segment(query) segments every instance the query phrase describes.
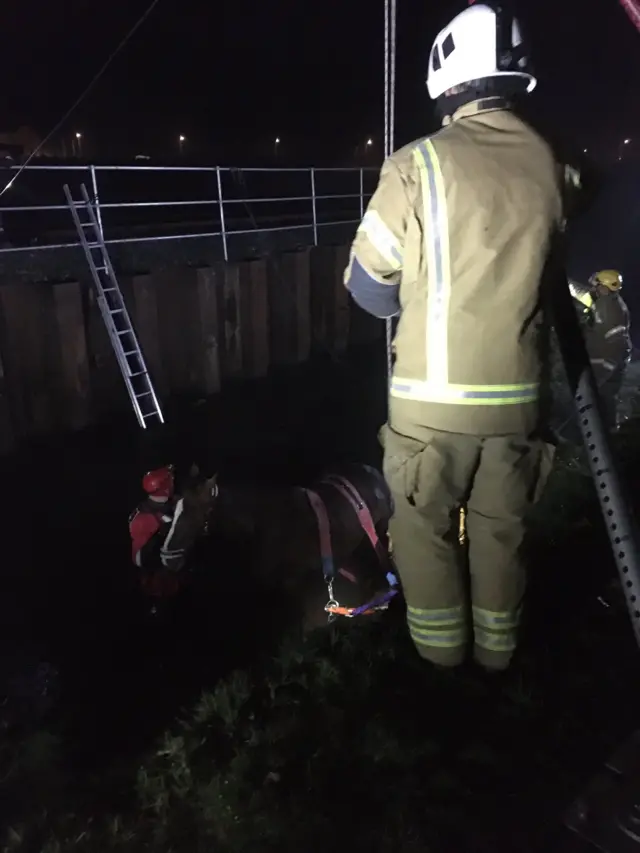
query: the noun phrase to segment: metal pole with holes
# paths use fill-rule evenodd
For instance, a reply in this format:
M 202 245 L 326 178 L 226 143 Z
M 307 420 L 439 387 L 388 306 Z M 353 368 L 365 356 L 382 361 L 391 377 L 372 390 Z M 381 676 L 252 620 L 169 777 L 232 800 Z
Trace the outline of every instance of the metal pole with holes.
M 316 197 L 315 174 L 315 169 L 311 168 L 310 172 L 311 178 L 312 204 L 313 226 L 314 246 L 318 246 L 318 235 L 317 218 Z
M 560 349 L 569 385 L 572 391 L 590 468 L 630 616 L 637 643 L 640 645 L 640 562 L 638 558 L 638 540 L 635 522 L 629 509 L 630 503 L 625 499 L 623 487 L 614 461 L 599 404 L 599 394 L 567 283 L 565 278 L 564 285 L 554 288 L 552 305 Z
M 104 232 L 100 206 L 99 201 L 97 177 L 95 166 L 91 165 L 90 169 L 91 173 L 91 178 L 95 209 L 100 235 L 104 242 Z
M 95 166 L 91 164 L 90 169 L 93 198 L 93 205 L 101 241 L 104 245 L 104 233 L 102 217 L 99 202 L 97 176 Z M 107 262 L 106 258 L 103 253 L 103 265 L 106 266 Z
M 363 177 L 364 173 L 364 169 L 361 167 L 359 171 L 360 172 L 359 176 L 360 182 L 360 218 L 362 219 L 364 216 L 364 179 Z
M 222 191 L 222 187 L 221 170 L 219 166 L 216 169 L 216 174 L 218 194 L 218 200 L 221 225 L 221 230 L 223 245 L 224 260 L 228 262 L 228 254 L 227 237 L 225 223 L 224 203 Z

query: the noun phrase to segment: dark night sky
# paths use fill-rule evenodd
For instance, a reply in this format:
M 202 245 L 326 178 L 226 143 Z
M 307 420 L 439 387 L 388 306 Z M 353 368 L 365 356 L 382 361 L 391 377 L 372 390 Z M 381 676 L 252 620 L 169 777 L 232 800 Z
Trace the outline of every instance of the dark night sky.
M 66 133 L 83 130 L 88 146 L 98 153 L 132 145 L 138 150 L 174 145 L 179 132 L 187 135 L 191 151 L 211 159 L 233 147 L 234 159 L 245 160 L 271 148 L 276 134 L 282 138 L 282 155 L 309 162 L 323 155 L 347 159 L 369 134 L 381 144 L 383 121 L 383 0 L 272 0 L 266 4 L 253 0 L 162 0 L 67 124 Z M 547 123 L 580 146 L 598 144 L 609 149 L 622 137 L 640 134 L 640 120 L 633 106 L 640 88 L 640 36 L 615 0 L 523 0 L 515 5 L 528 27 L 540 83 L 532 104 Z M 3 74 L 3 128 L 31 123 L 42 135 L 57 122 L 114 47 L 148 5 L 150 0 L 111 0 L 97 4 L 86 0 L 31 0 L 4 0 L 0 45 Z M 398 0 L 397 89 L 397 145 L 434 128 L 424 78 L 430 45 L 439 28 L 467 3 L 445 0 Z

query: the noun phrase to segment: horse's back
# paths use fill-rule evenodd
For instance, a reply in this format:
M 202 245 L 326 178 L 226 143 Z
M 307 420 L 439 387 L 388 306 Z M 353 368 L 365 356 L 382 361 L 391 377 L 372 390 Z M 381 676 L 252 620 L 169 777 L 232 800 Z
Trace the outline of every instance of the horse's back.
M 336 477 L 344 479 L 357 493 L 367 506 L 376 524 L 388 521 L 393 511 L 393 503 L 391 493 L 381 472 L 373 467 L 365 464 L 351 463 L 327 472 L 323 478 Z

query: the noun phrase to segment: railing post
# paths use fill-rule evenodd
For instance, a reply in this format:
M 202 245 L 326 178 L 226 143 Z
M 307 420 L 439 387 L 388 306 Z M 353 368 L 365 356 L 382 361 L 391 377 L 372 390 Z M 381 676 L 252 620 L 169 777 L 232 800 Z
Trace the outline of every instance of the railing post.
M 101 238 L 104 243 L 104 234 L 103 225 L 100 206 L 99 205 L 98 188 L 96 170 L 94 165 L 91 165 L 90 168 L 92 187 L 96 212 L 96 216 L 99 228 Z
M 363 188 L 364 184 L 363 177 L 364 170 L 363 167 L 360 167 L 360 214 L 361 220 L 364 216 L 364 193 Z
M 218 193 L 218 200 L 220 215 L 224 258 L 225 262 L 228 261 L 228 254 L 227 239 L 225 223 L 224 204 L 222 191 L 221 170 L 218 165 L 216 168 L 216 173 Z
M 315 168 L 311 168 L 311 180 L 312 202 L 313 224 L 314 246 L 318 246 L 318 235 L 317 218 L 316 199 L 315 176 Z

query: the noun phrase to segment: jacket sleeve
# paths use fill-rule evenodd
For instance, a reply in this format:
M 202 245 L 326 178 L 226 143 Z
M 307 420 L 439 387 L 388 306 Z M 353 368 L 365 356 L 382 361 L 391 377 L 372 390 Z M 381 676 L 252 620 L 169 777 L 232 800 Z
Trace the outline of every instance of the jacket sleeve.
M 374 317 L 385 318 L 397 315 L 400 311 L 399 290 L 403 266 L 404 244 L 409 205 L 405 181 L 394 160 L 387 160 L 381 171 L 378 185 L 360 225 L 351 248 L 350 259 L 344 275 L 344 284 L 358 305 Z
M 138 566 L 143 566 L 147 552 L 159 528 L 159 524 L 156 518 L 152 514 L 141 512 L 136 512 L 131 519 L 129 523 L 129 527 L 132 549 L 132 560 Z
M 629 355 L 631 350 L 631 346 L 629 330 L 629 312 L 625 303 L 621 300 L 617 299 L 610 312 L 609 323 L 609 328 L 604 334 L 605 345 L 616 355 L 618 361 L 623 362 Z

